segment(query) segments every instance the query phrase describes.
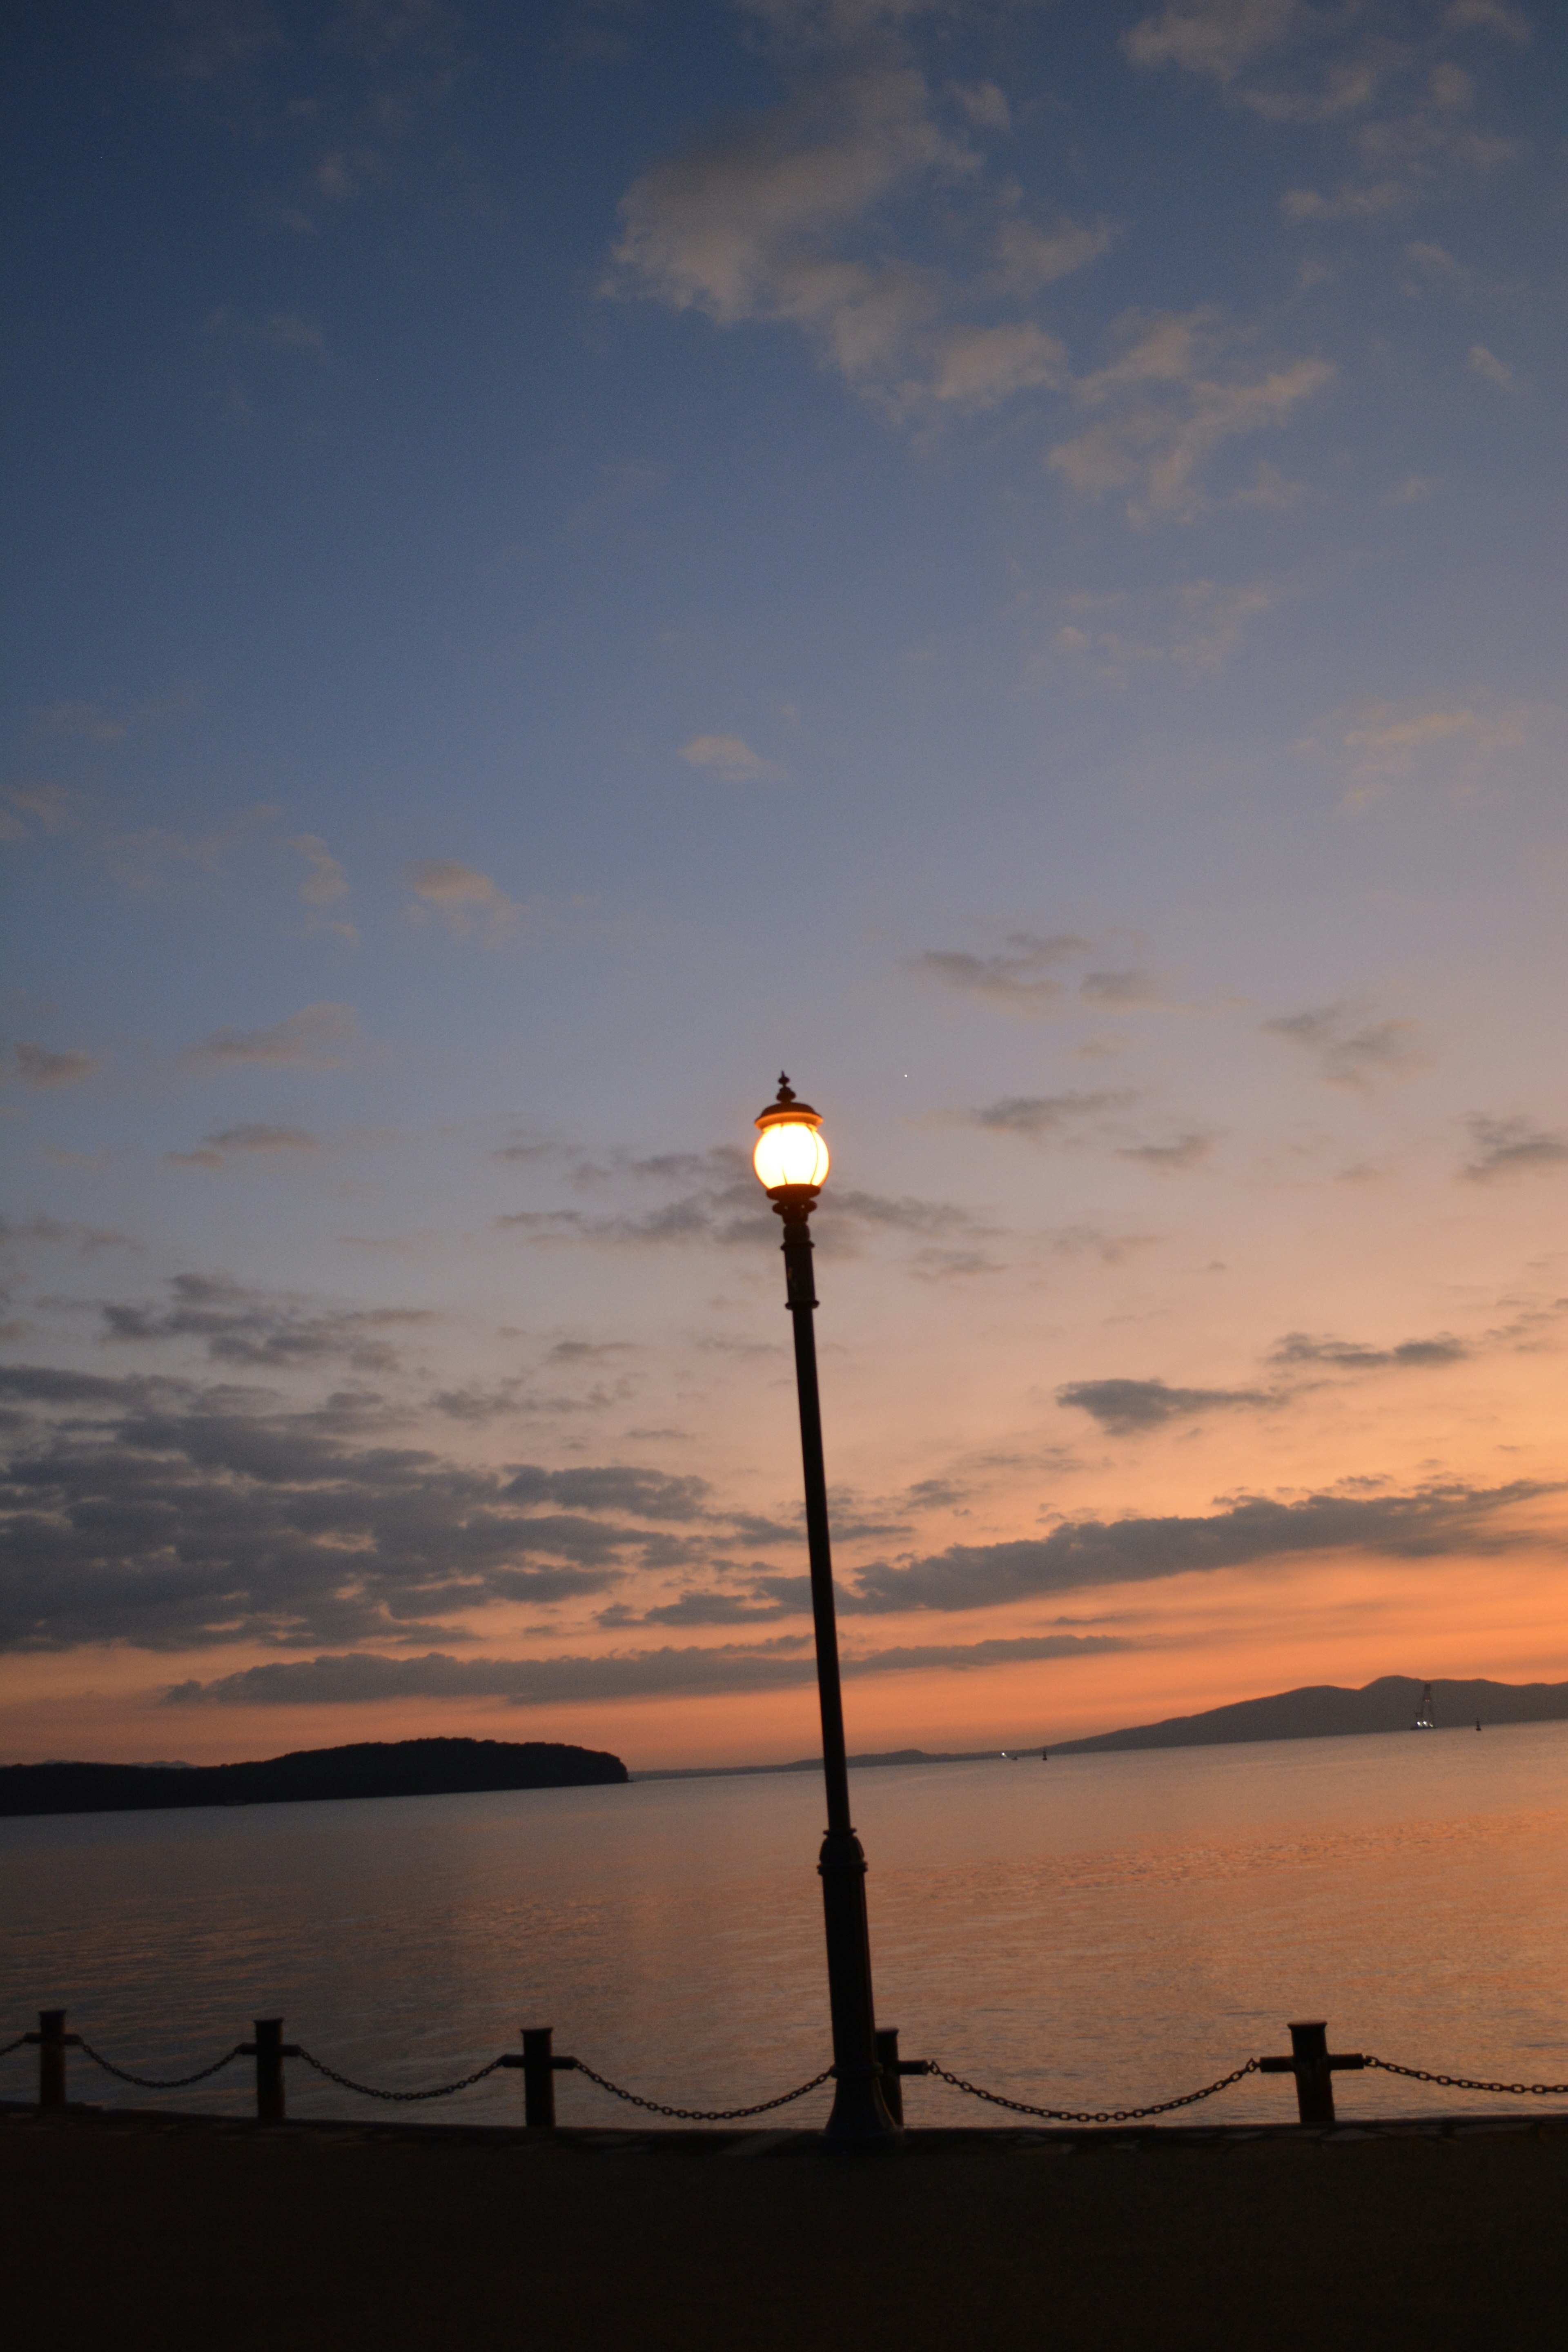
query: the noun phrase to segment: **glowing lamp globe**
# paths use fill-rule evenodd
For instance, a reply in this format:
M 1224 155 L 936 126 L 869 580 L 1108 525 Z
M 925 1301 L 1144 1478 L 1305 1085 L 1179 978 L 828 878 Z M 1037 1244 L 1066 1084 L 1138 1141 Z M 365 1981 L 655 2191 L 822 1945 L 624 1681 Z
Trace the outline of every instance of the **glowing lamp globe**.
M 796 1191 L 817 1192 L 828 1173 L 829 1153 L 820 1132 L 821 1116 L 808 1105 L 798 1100 L 782 1074 L 778 1097 L 755 1120 L 760 1134 L 753 1152 L 753 1165 L 760 1181 L 770 1195 Z

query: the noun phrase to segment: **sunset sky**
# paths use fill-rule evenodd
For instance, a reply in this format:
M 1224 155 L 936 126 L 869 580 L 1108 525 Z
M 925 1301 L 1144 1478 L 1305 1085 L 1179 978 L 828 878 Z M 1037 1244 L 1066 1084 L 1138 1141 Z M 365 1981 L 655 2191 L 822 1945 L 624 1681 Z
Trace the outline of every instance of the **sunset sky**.
M 747 1158 L 781 1066 L 824 1115 L 834 1170 L 814 1227 L 850 1748 L 1038 1743 L 1308 1683 L 1408 1675 L 1568 1678 L 1568 805 L 1563 643 L 1566 16 L 1537 0 L 1175 0 L 1168 7 L 1045 0 L 184 0 L 28 10 L 7 80 L 9 528 L 3 784 L 5 1509 L 0 1756 L 217 1759 L 438 1732 L 612 1747 L 634 1768 L 801 1757 L 817 1746 L 793 1376 L 776 1230 Z

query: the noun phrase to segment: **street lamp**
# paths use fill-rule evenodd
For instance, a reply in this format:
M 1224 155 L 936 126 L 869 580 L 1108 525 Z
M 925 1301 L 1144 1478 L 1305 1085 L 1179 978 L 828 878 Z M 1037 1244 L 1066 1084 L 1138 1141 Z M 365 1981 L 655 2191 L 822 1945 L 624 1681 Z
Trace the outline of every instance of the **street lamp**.
M 793 1318 L 802 1443 L 810 1575 L 828 1820 L 818 1864 L 823 1885 L 836 2090 L 826 2135 L 837 2142 L 865 2145 L 893 2144 L 901 2136 L 883 2100 L 876 2049 L 864 1854 L 850 1816 L 813 1318 L 816 1304 L 808 1222 L 830 1164 L 818 1112 L 798 1099 L 782 1075 L 777 1098 L 758 1118 L 753 1166 L 783 1223 L 787 1304 Z

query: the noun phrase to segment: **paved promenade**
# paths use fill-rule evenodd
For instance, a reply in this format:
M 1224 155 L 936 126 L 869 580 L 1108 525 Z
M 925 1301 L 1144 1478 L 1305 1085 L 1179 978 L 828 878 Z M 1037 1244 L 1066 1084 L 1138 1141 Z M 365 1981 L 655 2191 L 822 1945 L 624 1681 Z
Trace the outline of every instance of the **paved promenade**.
M 489 2346 L 552 2352 L 998 2352 L 1058 2345 L 1074 2352 L 1562 2352 L 1568 2304 L 1568 2116 L 1308 2132 L 912 2130 L 898 2156 L 853 2159 L 802 2131 L 519 2132 L 479 2127 L 247 2123 L 76 2110 L 46 2123 L 17 2106 L 0 2110 L 0 2187 L 8 2345 L 21 2352 L 148 2342 L 173 2352 L 487 2352 Z

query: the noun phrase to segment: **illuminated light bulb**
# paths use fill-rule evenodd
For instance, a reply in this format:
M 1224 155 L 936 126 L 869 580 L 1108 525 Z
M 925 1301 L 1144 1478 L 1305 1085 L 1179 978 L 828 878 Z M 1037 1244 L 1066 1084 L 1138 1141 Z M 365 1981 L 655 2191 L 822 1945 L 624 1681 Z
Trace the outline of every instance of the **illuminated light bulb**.
M 829 1170 L 829 1153 L 820 1132 L 820 1116 L 808 1105 L 798 1101 L 782 1075 L 778 1097 L 755 1121 L 760 1133 L 753 1153 L 753 1165 L 760 1181 L 771 1194 L 785 1190 L 819 1190 Z

